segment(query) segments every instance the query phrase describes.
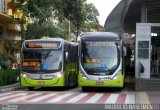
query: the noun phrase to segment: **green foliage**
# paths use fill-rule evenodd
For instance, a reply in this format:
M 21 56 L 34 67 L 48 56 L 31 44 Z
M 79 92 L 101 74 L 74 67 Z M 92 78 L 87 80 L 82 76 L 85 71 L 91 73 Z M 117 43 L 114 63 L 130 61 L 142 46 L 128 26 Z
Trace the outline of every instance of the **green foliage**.
M 80 33 L 80 29 L 82 25 L 85 20 L 85 14 L 83 10 L 84 2 L 81 0 L 73 0 L 75 1 L 71 0 L 66 0 L 68 1 L 67 6 L 69 7 L 67 7 L 66 11 L 67 9 L 70 10 L 69 14 L 68 15 L 70 16 L 66 17 L 71 21 L 75 28 L 73 29 L 75 29 L 74 32 L 76 34 L 77 38 Z M 70 4 L 72 4 L 72 7 L 70 7 Z
M 68 39 L 67 38 L 68 35 L 69 37 L 69 32 L 66 31 L 67 29 L 64 23 L 63 26 L 65 27 L 62 27 L 59 23 L 63 23 L 67 18 L 71 23 L 72 25 L 71 29 L 73 34 L 74 33 L 77 37 L 83 30 L 83 28 L 84 24 L 90 22 L 94 22 L 98 23 L 98 19 L 97 16 L 99 16 L 98 10 L 96 8 L 93 4 L 88 4 L 87 5 L 86 0 L 26 0 L 26 2 L 19 0 L 21 4 L 19 8 L 20 9 L 21 9 L 24 14 L 24 16 L 28 16 L 31 20 L 32 22 L 28 25 L 27 32 L 27 39 L 34 38 L 38 38 L 43 35 L 54 36 L 58 34 L 60 37 Z M 59 25 L 51 23 L 51 24 L 49 23 L 55 20 L 60 20 L 58 24 Z M 22 31 L 23 37 L 25 33 L 22 25 L 21 25 Z M 21 21 L 21 24 L 23 24 L 25 20 L 22 17 Z M 51 32 L 52 29 L 55 32 Z M 56 33 L 56 32 L 60 32 L 61 33 Z M 33 36 L 35 33 L 35 37 Z
M 98 23 L 98 19 L 97 16 L 99 16 L 99 12 L 98 11 L 94 5 L 95 4 L 90 3 L 90 4 L 85 3 L 84 6 L 84 11 L 85 15 L 86 19 L 85 17 L 86 20 L 84 21 L 89 22 L 94 22 Z
M 0 70 L 0 86 L 4 85 L 4 83 L 3 80 L 4 82 L 3 78 L 4 76 L 2 70 Z
M 2 86 L 12 84 L 17 82 L 16 79 L 17 81 L 17 76 L 18 78 L 20 71 L 19 73 L 19 69 L 14 69 L 16 70 L 11 69 L 5 70 L 1 69 L 0 72 L 0 86 Z
M 10 66 L 10 62 L 13 62 L 14 60 L 14 58 L 6 53 L 2 54 L 1 52 L 0 55 L 0 64 L 1 68 L 6 69 L 8 69 Z
M 29 39 L 38 38 L 36 39 L 41 38 L 44 36 L 57 37 L 63 38 L 66 38 L 67 35 L 66 30 L 65 24 L 61 23 L 57 26 L 53 25 L 53 23 L 49 23 L 41 25 L 40 25 L 37 23 L 30 23 L 32 24 L 28 24 L 27 37 L 28 35 L 27 39 Z
M 58 33 L 62 34 L 59 36 L 64 36 L 62 37 L 69 40 L 70 39 L 69 36 L 70 38 L 69 33 L 69 23 L 63 22 L 57 24 L 58 32 Z
M 51 15 L 52 17 L 53 6 L 52 8 L 53 0 L 26 0 L 28 1 L 24 4 L 22 4 L 20 9 L 25 13 L 23 14 L 25 14 L 30 17 L 36 20 L 38 20 L 36 21 L 40 24 L 42 24 L 50 20 Z
M 97 30 L 98 31 L 102 30 L 102 26 L 97 22 L 87 22 L 83 24 L 81 31 L 84 32 L 89 32 L 93 30 Z
M 90 4 L 85 3 L 84 6 L 85 19 L 85 23 L 83 23 L 83 25 L 81 27 L 81 31 L 84 32 L 89 32 L 95 30 L 100 31 L 102 28 L 102 26 L 100 25 L 97 17 L 99 16 L 99 12 L 98 11 L 94 5 L 95 4 L 90 3 Z
M 18 51 L 19 48 L 16 46 L 13 40 L 5 40 L 4 42 L 6 43 L 4 45 L 7 50 L 11 50 L 12 51 L 11 54 L 15 52 L 13 51 Z M 10 58 L 12 58 L 11 56 Z

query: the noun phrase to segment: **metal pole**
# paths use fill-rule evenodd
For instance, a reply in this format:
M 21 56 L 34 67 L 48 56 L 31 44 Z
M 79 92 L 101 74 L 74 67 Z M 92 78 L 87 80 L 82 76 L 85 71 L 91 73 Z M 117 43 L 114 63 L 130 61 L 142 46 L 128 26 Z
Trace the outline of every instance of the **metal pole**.
M 69 31 L 68 29 L 69 33 L 69 38 L 72 39 L 70 38 L 71 32 L 71 27 L 70 20 L 68 20 L 69 22 Z

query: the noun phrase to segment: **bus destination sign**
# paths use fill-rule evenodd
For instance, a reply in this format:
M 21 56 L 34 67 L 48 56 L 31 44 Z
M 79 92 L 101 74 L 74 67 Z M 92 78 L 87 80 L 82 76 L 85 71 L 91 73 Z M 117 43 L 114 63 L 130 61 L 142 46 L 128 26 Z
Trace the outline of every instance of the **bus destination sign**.
M 42 43 L 35 43 L 31 42 L 33 43 L 26 43 L 26 48 L 58 48 L 59 47 L 59 43 L 54 42 Z

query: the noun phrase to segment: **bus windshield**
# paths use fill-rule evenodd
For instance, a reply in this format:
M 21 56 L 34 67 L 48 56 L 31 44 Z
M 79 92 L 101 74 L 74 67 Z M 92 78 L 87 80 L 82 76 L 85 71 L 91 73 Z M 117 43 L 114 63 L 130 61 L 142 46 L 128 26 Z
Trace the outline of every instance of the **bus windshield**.
M 60 50 L 33 50 L 27 51 L 28 50 L 24 51 L 23 50 L 22 66 L 22 71 L 31 72 L 51 72 L 51 71 L 53 72 L 60 71 L 62 67 L 62 51 Z
M 84 41 L 83 40 L 82 45 L 81 63 L 84 69 L 87 73 L 87 74 L 92 75 L 109 75 L 113 74 L 113 73 L 117 68 L 119 64 L 119 48 L 118 43 L 116 43 L 112 41 Z

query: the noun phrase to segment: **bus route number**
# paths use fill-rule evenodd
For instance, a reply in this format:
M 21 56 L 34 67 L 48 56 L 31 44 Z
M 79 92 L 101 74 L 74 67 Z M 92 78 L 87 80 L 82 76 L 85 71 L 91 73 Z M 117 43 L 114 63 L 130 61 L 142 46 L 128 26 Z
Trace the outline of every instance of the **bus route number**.
M 88 58 L 86 59 L 86 63 L 100 63 L 100 59 L 96 59 Z
M 38 62 L 23 62 L 23 66 L 26 67 L 39 67 L 40 65 L 40 63 Z

